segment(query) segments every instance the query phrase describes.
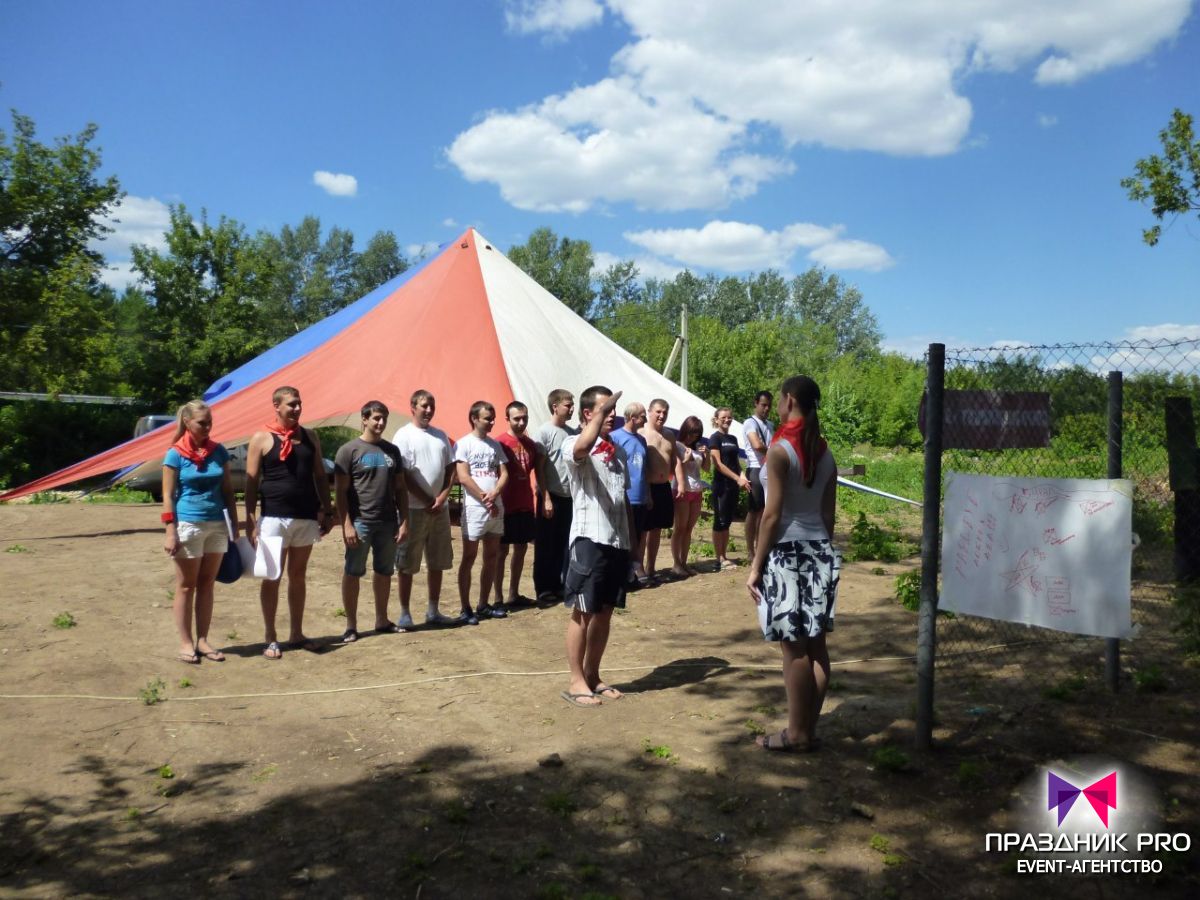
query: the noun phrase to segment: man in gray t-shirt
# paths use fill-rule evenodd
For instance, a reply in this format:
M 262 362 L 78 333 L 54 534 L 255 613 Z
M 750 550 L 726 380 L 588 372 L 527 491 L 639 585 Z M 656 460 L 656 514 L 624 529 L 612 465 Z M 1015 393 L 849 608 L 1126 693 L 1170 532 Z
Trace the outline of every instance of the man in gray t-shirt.
M 536 597 L 542 601 L 561 599 L 572 513 L 572 503 L 566 461 L 562 458 L 563 441 L 579 432 L 567 424 L 574 411 L 574 396 L 566 389 L 556 389 L 549 394 L 548 405 L 552 419 L 540 428 L 534 438 L 539 450 L 536 465 L 538 488 L 538 504 L 533 573 Z
M 345 544 L 345 563 L 342 584 L 343 607 L 346 613 L 347 627 L 342 639 L 345 644 L 358 640 L 357 611 L 360 580 L 365 573 L 368 554 L 373 558 L 373 589 L 375 604 L 375 631 L 392 632 L 397 630 L 388 617 L 391 578 L 395 570 L 396 547 L 407 538 L 407 495 L 400 453 L 396 446 L 381 437 L 387 425 L 388 408 L 380 401 L 371 401 L 362 408 L 363 430 L 360 436 L 339 448 L 335 458 L 335 491 L 338 515 Z

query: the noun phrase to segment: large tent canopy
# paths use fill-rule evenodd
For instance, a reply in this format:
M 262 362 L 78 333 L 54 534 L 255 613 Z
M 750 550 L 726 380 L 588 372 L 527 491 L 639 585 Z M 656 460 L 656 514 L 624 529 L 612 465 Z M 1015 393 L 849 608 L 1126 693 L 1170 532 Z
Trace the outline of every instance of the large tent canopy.
M 468 410 L 475 400 L 488 399 L 501 411 L 514 398 L 529 406 L 531 432 L 550 417 L 545 398 L 553 388 L 566 388 L 578 396 L 588 386 L 598 383 L 623 392 L 618 414 L 627 402 L 664 398 L 671 406 L 668 424 L 675 427 L 688 415 L 697 415 L 707 427 L 714 410 L 711 405 L 667 379 L 588 324 L 538 284 L 472 228 L 430 258 L 353 303 L 216 380 L 203 396 L 213 409 L 213 439 L 234 447 L 273 420 L 272 394 L 281 384 L 298 388 L 303 402 L 302 423 L 309 427 L 329 425 L 359 426 L 361 405 L 370 400 L 382 400 L 391 410 L 389 431 L 409 419 L 411 393 L 419 388 L 433 392 L 438 406 L 434 423 L 455 439 L 469 430 Z M 1 495 L 0 500 L 9 500 L 133 466 L 159 466 L 174 431 L 169 425 Z

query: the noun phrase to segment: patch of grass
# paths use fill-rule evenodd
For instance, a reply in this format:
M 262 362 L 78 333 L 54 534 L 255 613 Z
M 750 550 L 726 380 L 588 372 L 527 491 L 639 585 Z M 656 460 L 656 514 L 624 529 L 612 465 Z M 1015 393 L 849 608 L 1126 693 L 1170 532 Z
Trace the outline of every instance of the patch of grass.
M 172 768 L 169 764 L 163 764 L 158 770 L 158 776 L 162 779 L 174 779 L 175 774 Z
M 266 782 L 278 772 L 278 766 L 274 764 L 269 764 L 251 777 L 253 782 L 260 783 Z
M 983 784 L 984 778 L 984 766 L 977 762 L 963 760 L 958 766 L 955 777 L 957 782 L 962 786 L 968 788 L 977 787 Z
M 64 611 L 55 616 L 52 621 L 53 628 L 64 630 L 72 628 L 76 626 L 77 622 L 73 615 L 69 612 Z
M 556 882 L 550 882 L 540 886 L 534 896 L 540 900 L 565 900 L 569 897 L 569 893 L 566 887 L 560 883 Z
M 1162 693 L 1168 691 L 1169 683 L 1159 666 L 1152 664 L 1134 671 L 1132 676 L 1136 691 L 1143 693 Z
M 871 574 L 877 576 L 887 576 L 887 571 L 884 567 L 876 566 L 871 569 Z
M 142 703 L 148 706 L 163 702 L 167 699 L 164 692 L 166 688 L 165 683 L 161 677 L 157 677 L 147 683 L 147 685 L 138 692 L 138 696 Z
M 336 618 L 346 618 L 346 612 L 344 608 L 340 607 L 334 610 L 333 615 Z
M 668 745 L 655 745 L 650 738 L 643 739 L 643 752 L 649 754 L 658 759 L 670 760 L 674 757 L 674 753 Z
M 752 708 L 752 711 L 763 716 L 774 716 L 779 713 L 779 709 L 773 705 L 765 704 L 761 704 Z
M 127 821 L 134 822 L 139 820 L 143 814 L 140 808 L 134 807 L 128 809 L 125 814 L 125 818 Z
M 119 484 L 107 490 L 90 494 L 85 498 L 87 503 L 114 503 L 137 504 L 149 504 L 154 502 L 153 498 L 149 492 L 131 489 L 125 484 Z
M 577 804 L 570 792 L 566 791 L 554 791 L 546 795 L 543 799 L 543 804 L 548 811 L 564 818 L 568 817 L 576 812 L 578 808 Z
M 580 880 L 584 882 L 594 882 L 599 880 L 602 873 L 601 867 L 592 862 L 583 862 L 578 865 L 577 874 Z
M 461 800 L 454 800 L 446 806 L 443 816 L 446 821 L 452 824 L 465 824 L 469 819 L 469 812 Z
M 1049 686 L 1043 689 L 1042 696 L 1046 699 L 1064 702 L 1072 702 L 1078 693 L 1083 690 L 1086 685 L 1086 677 L 1080 674 L 1076 674 L 1067 677 L 1055 685 Z
M 901 866 L 905 861 L 905 857 L 899 854 L 890 853 L 892 854 L 885 854 L 883 858 L 884 865 L 890 867 Z
M 694 541 L 691 546 L 689 552 L 689 561 L 714 558 L 716 555 L 715 546 L 710 542 Z
M 30 499 L 30 503 L 36 505 L 58 503 L 66 503 L 70 501 L 70 498 L 63 494 L 56 491 L 47 491 L 34 494 Z
M 744 723 L 744 727 L 753 735 L 757 736 L 767 734 L 767 729 L 756 721 L 752 719 L 747 719 Z
M 880 834 L 873 834 L 869 840 L 869 847 L 874 850 L 880 853 L 887 853 L 890 848 L 890 839 Z
M 8 547 L 5 552 L 10 553 L 22 553 L 31 552 L 29 548 L 19 544 L 13 544 Z
M 884 745 L 873 750 L 870 757 L 873 766 L 880 771 L 890 773 L 897 773 L 906 770 L 909 765 L 909 756 L 898 748 L 891 745 Z
M 919 609 L 921 588 L 921 570 L 914 570 L 897 576 L 894 581 L 896 598 L 905 609 L 915 612 Z
M 186 676 L 180 678 L 178 683 L 178 687 L 184 689 L 189 688 L 193 686 L 193 682 Z
M 238 632 L 235 629 L 227 633 L 227 640 L 236 641 L 240 639 Z
M 846 556 L 850 561 L 877 560 L 887 563 L 894 563 L 915 553 L 914 546 L 902 540 L 893 532 L 885 530 L 867 519 L 865 512 L 859 512 L 857 520 L 851 528 L 848 550 Z

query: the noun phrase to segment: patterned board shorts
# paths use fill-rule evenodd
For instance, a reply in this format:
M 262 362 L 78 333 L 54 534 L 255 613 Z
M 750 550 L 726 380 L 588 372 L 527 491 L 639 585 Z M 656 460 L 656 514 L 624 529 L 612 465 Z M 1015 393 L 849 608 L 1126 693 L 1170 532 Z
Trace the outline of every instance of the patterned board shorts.
M 803 540 L 777 543 L 768 554 L 762 582 L 762 602 L 758 605 L 759 623 L 766 641 L 794 641 L 805 637 L 814 638 L 834 629 L 834 610 L 842 561 L 829 540 Z

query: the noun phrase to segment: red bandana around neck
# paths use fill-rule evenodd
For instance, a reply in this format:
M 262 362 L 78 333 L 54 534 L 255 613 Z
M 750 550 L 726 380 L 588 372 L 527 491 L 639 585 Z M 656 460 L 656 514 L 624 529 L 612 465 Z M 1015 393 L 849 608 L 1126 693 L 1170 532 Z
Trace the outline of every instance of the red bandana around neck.
M 797 455 L 803 480 L 808 485 L 812 468 L 817 464 L 827 450 L 827 443 L 823 438 L 818 441 L 815 459 L 807 460 L 803 447 L 804 419 L 794 419 L 781 424 L 775 433 L 771 442 L 772 446 L 784 439 L 791 444 Z
M 276 421 L 265 426 L 265 430 L 280 437 L 281 443 L 279 454 L 279 458 L 281 462 L 286 460 L 290 455 L 293 449 L 292 438 L 299 434 L 299 427 L 291 428 L 286 428 L 277 423 Z
M 217 448 L 218 444 L 210 438 L 206 438 L 203 444 L 199 446 L 195 444 L 190 433 L 185 430 L 182 436 L 172 446 L 183 457 L 198 465 L 203 463 Z

